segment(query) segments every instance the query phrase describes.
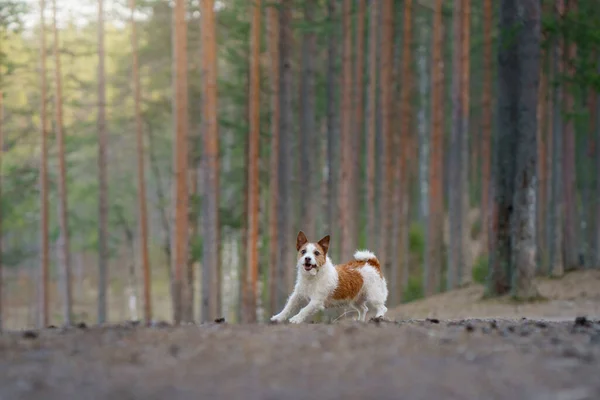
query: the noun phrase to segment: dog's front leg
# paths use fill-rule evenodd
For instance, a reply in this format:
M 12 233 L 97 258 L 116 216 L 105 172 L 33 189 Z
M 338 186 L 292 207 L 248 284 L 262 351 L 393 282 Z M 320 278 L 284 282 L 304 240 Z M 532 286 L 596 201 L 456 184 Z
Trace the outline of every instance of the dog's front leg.
M 293 312 L 299 307 L 301 299 L 299 295 L 295 292 L 293 292 L 286 304 L 283 310 L 278 314 L 272 317 L 271 316 L 271 321 L 276 322 L 282 322 L 286 320 L 291 314 Z
M 290 319 L 290 323 L 301 323 L 309 317 L 318 311 L 324 309 L 324 302 L 321 300 L 315 300 L 311 299 L 307 306 L 306 306 L 296 315 Z

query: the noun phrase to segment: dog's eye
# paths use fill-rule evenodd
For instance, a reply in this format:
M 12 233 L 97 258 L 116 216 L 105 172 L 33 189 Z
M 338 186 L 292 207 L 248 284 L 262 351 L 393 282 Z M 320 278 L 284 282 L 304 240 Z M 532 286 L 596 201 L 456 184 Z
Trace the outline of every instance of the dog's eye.
M 301 251 L 302 256 L 303 255 L 306 254 L 306 250 L 305 249 Z
M 315 256 L 319 256 L 320 254 L 320 252 L 319 251 L 315 251 L 314 255 L 315 253 Z

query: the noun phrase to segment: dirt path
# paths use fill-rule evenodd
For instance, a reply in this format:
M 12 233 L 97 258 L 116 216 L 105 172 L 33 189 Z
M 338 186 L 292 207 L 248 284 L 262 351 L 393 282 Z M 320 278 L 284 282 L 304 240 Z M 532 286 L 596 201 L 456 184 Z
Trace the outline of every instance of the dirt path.
M 27 399 L 228 399 L 467 399 L 590 400 L 600 398 L 600 321 L 563 322 L 470 320 L 449 322 L 421 321 L 388 322 L 363 324 L 351 322 L 332 324 L 234 326 L 225 324 L 213 324 L 198 326 L 145 328 L 128 326 L 90 329 L 47 330 L 37 333 L 6 333 L 0 336 L 0 400 Z

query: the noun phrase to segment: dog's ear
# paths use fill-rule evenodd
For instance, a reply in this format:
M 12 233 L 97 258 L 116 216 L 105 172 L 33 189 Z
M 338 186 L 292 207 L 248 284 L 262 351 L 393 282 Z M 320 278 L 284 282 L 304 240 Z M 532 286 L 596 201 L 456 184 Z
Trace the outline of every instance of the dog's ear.
M 306 236 L 303 231 L 298 232 L 297 241 L 296 245 L 297 251 L 299 251 L 301 247 L 308 243 L 308 240 Z
M 322 247 L 325 254 L 327 254 L 330 242 L 330 235 L 327 235 L 317 242 Z

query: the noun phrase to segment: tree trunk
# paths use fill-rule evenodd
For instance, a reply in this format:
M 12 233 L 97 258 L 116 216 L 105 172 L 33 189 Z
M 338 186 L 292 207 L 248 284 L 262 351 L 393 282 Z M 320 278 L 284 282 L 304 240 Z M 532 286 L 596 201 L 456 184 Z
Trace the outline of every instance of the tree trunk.
M 507 33 L 518 23 L 517 14 L 517 0 L 502 0 L 500 8 L 499 30 L 503 33 L 499 46 L 498 61 L 498 114 L 499 128 L 495 146 L 494 206 L 493 221 L 493 235 L 490 245 L 490 253 L 491 257 L 488 293 L 492 295 L 504 295 L 511 289 L 511 269 L 512 255 L 510 222 L 513 218 L 514 185 L 517 144 L 518 98 L 518 85 L 519 73 L 517 40 L 511 39 Z
M 261 0 L 256 0 L 253 7 L 251 29 L 251 50 L 249 108 L 249 127 L 248 180 L 248 240 L 246 248 L 247 252 L 246 260 L 247 265 L 249 304 L 246 321 L 251 323 L 256 322 L 256 309 L 258 293 L 257 289 L 258 275 L 258 253 L 259 207 L 259 164 L 260 128 L 260 62 L 261 4 Z
M 39 314 L 38 325 L 40 329 L 49 326 L 49 265 L 50 261 L 49 248 L 49 225 L 48 176 L 48 129 L 47 104 L 46 35 L 46 30 L 44 13 L 46 6 L 45 0 L 40 0 L 40 56 L 41 62 L 40 75 L 41 97 L 40 109 L 41 135 L 40 152 L 41 152 L 39 185 L 40 183 L 40 243 L 41 247 L 39 285 Z M 2 108 L 0 104 L 0 114 L 1 116 Z M 0 116 L 0 123 L 3 123 Z M 0 147 L 0 154 L 3 148 Z
M 552 145 L 553 153 L 552 176 L 552 201 L 550 209 L 553 210 L 552 226 L 550 254 L 551 260 L 551 275 L 558 277 L 564 275 L 563 234 L 563 216 L 564 204 L 563 181 L 563 142 L 562 103 L 563 99 L 562 90 L 560 83 L 554 86 L 553 97 L 554 97 L 553 118 L 553 140 Z M 563 64 L 563 40 L 559 38 L 554 45 L 553 64 L 553 70 L 556 78 L 561 77 L 564 69 Z M 564 0 L 556 0 L 556 9 L 558 13 L 557 17 L 561 18 L 564 11 Z
M 352 154 L 358 155 L 362 153 L 362 140 L 365 129 L 364 106 L 364 92 L 365 56 L 365 28 L 366 0 L 358 0 L 357 20 L 356 29 L 356 43 L 354 93 L 354 112 L 353 116 L 354 120 L 352 124 L 354 127 L 352 138 Z M 363 231 L 363 227 L 359 223 L 361 218 L 357 217 L 363 213 L 360 199 L 364 189 L 360 184 L 362 183 L 361 175 L 362 167 L 359 157 L 356 161 L 352 163 L 351 186 L 351 196 L 350 200 L 351 212 L 355 217 L 351 219 L 350 233 L 351 249 L 354 250 L 359 246 L 359 231 Z
M 219 146 L 217 108 L 217 73 L 216 38 L 214 8 L 214 0 L 203 0 L 201 12 L 202 18 L 202 36 L 203 52 L 202 56 L 204 97 L 203 105 L 204 110 L 203 117 L 205 131 L 203 135 L 204 139 L 204 160 L 203 164 L 204 182 L 204 203 L 203 230 L 204 238 L 202 289 L 202 320 L 214 320 L 221 312 L 219 305 L 220 297 L 220 239 L 219 216 Z
M 303 33 L 301 49 L 300 103 L 300 119 L 299 123 L 300 131 L 299 139 L 300 143 L 300 162 L 301 166 L 300 181 L 300 219 L 301 229 L 311 238 L 316 237 L 316 222 L 318 218 L 318 203 L 314 201 L 315 195 L 319 190 L 318 173 L 319 169 L 318 160 L 314 155 L 319 154 L 316 127 L 314 100 L 315 96 L 315 74 L 316 34 L 313 30 Z M 304 22 L 310 26 L 314 25 L 315 0 L 306 0 L 304 4 Z
M 173 56 L 173 100 L 174 128 L 173 165 L 174 179 L 173 206 L 174 232 L 172 236 L 172 267 L 174 271 L 174 278 L 172 284 L 172 290 L 174 295 L 173 314 L 175 324 L 179 324 L 183 319 L 183 311 L 187 299 L 185 291 L 184 278 L 184 272 L 186 268 L 188 259 L 188 189 L 187 185 L 188 161 L 188 126 L 187 103 L 187 43 L 186 6 L 184 0 L 176 0 L 174 9 Z M 206 47 L 206 42 L 202 42 Z
M 345 259 L 351 256 L 352 250 L 351 233 L 353 228 L 352 223 L 353 217 L 350 206 L 352 193 L 352 181 L 351 183 L 352 165 L 356 161 L 352 156 L 352 136 L 353 132 L 352 125 L 352 27 L 351 23 L 352 11 L 351 0 L 343 0 L 342 5 L 342 35 L 343 39 L 342 54 L 342 82 L 340 98 L 341 100 L 341 116 L 340 135 L 341 141 L 340 146 L 341 152 L 341 156 L 338 193 L 338 206 L 340 229 L 341 258 Z
M 484 253 L 488 253 L 490 230 L 490 193 L 491 171 L 491 148 L 492 126 L 492 78 L 493 74 L 492 53 L 492 27 L 493 21 L 492 4 L 492 0 L 484 0 L 483 9 L 484 48 L 483 75 L 482 108 L 482 127 L 481 150 L 482 169 L 481 186 L 481 216 L 483 233 L 482 238 L 482 248 Z
M 56 120 L 56 134 L 58 147 L 59 169 L 59 208 L 58 206 L 59 217 L 60 235 L 58 247 L 59 261 L 62 270 L 63 290 L 63 317 L 65 325 L 71 325 L 72 307 L 72 296 L 71 273 L 68 220 L 67 196 L 66 158 L 65 155 L 65 138 L 63 122 L 62 85 L 62 80 L 59 45 L 59 37 L 57 25 L 57 13 L 56 0 L 53 0 L 53 28 L 54 44 L 55 66 L 55 98 Z
M 593 242 L 593 246 L 595 249 L 593 265 L 596 269 L 600 268 L 600 177 L 596 175 L 596 185 L 595 189 L 596 193 L 595 206 L 595 226 Z M 600 171 L 600 94 L 595 92 L 596 99 L 596 103 L 594 111 L 593 110 L 596 123 L 595 126 L 595 141 L 596 145 L 595 152 L 596 150 L 595 159 L 595 172 L 597 175 Z M 598 74 L 600 74 L 600 61 L 598 67 Z
M 268 10 L 268 25 L 269 33 L 268 37 L 270 66 L 271 106 L 271 114 L 270 173 L 269 184 L 270 188 L 269 197 L 269 241 L 270 249 L 269 262 L 270 274 L 269 279 L 270 311 L 273 316 L 282 305 L 278 300 L 277 291 L 281 287 L 283 282 L 278 278 L 278 271 L 282 266 L 278 261 L 279 242 L 278 233 L 279 173 L 278 167 L 279 163 L 279 146 L 280 110 L 279 87 L 279 16 L 277 7 L 270 7 Z
M 434 4 L 433 17 L 432 72 L 432 123 L 431 146 L 429 182 L 430 186 L 427 248 L 423 282 L 425 296 L 431 295 L 439 290 L 441 274 L 441 259 L 443 208 L 443 172 L 442 168 L 443 162 L 443 145 L 444 141 L 443 122 L 444 112 L 443 107 L 444 83 L 442 49 L 443 41 L 443 35 L 442 0 L 436 0 Z
M 98 165 L 99 197 L 98 256 L 98 323 L 103 325 L 107 320 L 107 304 L 108 264 L 107 220 L 108 216 L 107 179 L 107 145 L 106 116 L 106 90 L 105 67 L 104 32 L 104 4 L 103 0 L 98 0 L 98 30 L 97 34 L 98 38 L 98 114 L 97 118 L 98 140 Z
M 537 156 L 536 136 L 537 132 L 537 115 L 540 55 L 540 2 L 536 0 L 520 0 L 517 5 L 518 18 L 522 27 L 518 35 L 518 59 L 519 79 L 512 82 L 518 88 L 516 99 L 518 103 L 517 120 L 517 128 L 518 142 L 516 148 L 516 174 L 514 182 L 514 211 L 512 215 L 512 254 L 513 272 L 512 293 L 516 298 L 528 300 L 538 297 L 538 292 L 534 281 L 536 268 L 535 219 L 535 187 Z
M 3 267 L 2 226 L 3 218 L 2 211 L 0 208 L 0 332 L 2 332 L 4 325 L 4 314 L 3 289 L 4 285 L 3 276 Z M 3 107 L 3 92 L 0 87 L 0 196 L 2 196 L 2 180 L 3 174 L 2 167 L 4 143 L 4 137 L 3 124 L 4 120 Z M 42 46 L 42 76 L 44 76 L 45 56 L 45 46 L 43 45 Z M 42 32 L 45 30 L 43 20 L 44 2 L 41 0 L 41 17 L 42 23 L 41 28 Z M 43 94 L 42 99 L 42 110 L 45 106 L 45 83 L 42 87 Z M 42 123 L 42 145 L 45 145 L 44 125 Z M 42 324 L 44 324 L 44 317 L 47 317 L 47 313 L 43 313 L 44 307 L 42 302 Z M 42 274 L 44 270 L 44 261 L 42 258 Z M 45 113 L 42 113 L 42 120 L 45 121 Z M 42 199 L 44 194 L 48 192 L 42 191 Z M 42 35 L 42 45 L 45 42 Z M 42 82 L 45 82 L 45 78 L 42 78 Z M 46 210 L 46 222 L 47 220 L 47 208 Z M 44 237 L 48 235 L 42 235 L 42 241 Z M 42 292 L 42 296 L 46 293 L 47 292 Z M 42 162 L 46 161 L 43 157 Z M 44 297 L 41 298 L 43 303 Z M 44 150 L 45 146 L 41 149 Z M 41 154 L 44 157 L 44 153 Z
M 134 93 L 135 126 L 136 132 L 138 193 L 139 243 L 140 259 L 142 268 L 143 278 L 144 308 L 144 321 L 149 325 L 152 321 L 151 282 L 151 274 L 148 249 L 148 225 L 144 160 L 143 128 L 141 112 L 141 86 L 139 73 L 138 50 L 138 42 L 136 32 L 135 12 L 136 6 L 135 0 L 131 0 L 130 6 L 131 10 L 131 14 L 130 18 L 131 24 L 132 66 Z
M 542 48 L 540 58 L 540 83 L 538 87 L 537 124 L 537 169 L 538 185 L 536 185 L 536 223 L 537 257 L 536 263 L 538 266 L 536 271 L 547 271 L 547 265 L 548 259 L 546 251 L 547 249 L 545 239 L 546 220 L 545 216 L 547 212 L 546 206 L 547 202 L 546 196 L 547 192 L 547 183 L 546 152 L 548 139 L 546 123 L 546 109 L 547 99 L 546 99 L 548 79 L 544 66 L 545 56 L 546 53 Z
M 566 119 L 563 123 L 563 166 L 564 218 L 564 262 L 567 270 L 576 269 L 579 248 L 577 243 L 576 230 L 577 217 L 576 217 L 575 150 L 574 108 L 573 85 L 570 81 L 575 75 L 574 66 L 572 65 L 576 55 L 575 43 L 569 43 L 564 46 L 566 46 L 565 62 L 566 72 L 568 80 L 563 86 Z M 567 8 L 565 14 L 571 12 L 573 0 L 567 0 Z
M 369 39 L 369 76 L 368 99 L 368 127 L 366 135 L 366 145 L 367 149 L 366 158 L 366 198 L 367 220 L 367 247 L 374 250 L 377 245 L 377 222 L 375 189 L 376 175 L 376 153 L 377 103 L 376 99 L 377 93 L 377 69 L 378 71 L 377 58 L 378 30 L 379 26 L 378 3 L 374 2 L 370 2 Z
M 291 219 L 293 214 L 292 205 L 292 161 L 293 157 L 292 138 L 292 122 L 293 108 L 292 97 L 293 93 L 292 86 L 293 79 L 291 46 L 293 41 L 291 28 L 292 16 L 291 4 L 290 0 L 281 0 L 279 23 L 280 86 L 280 111 L 279 170 L 279 187 L 278 229 L 280 241 L 278 263 L 281 274 L 280 278 L 283 285 L 278 288 L 279 296 L 278 304 L 283 304 L 292 287 L 294 275 L 294 269 L 289 265 L 293 261 L 291 244 L 293 239 L 291 229 Z
M 403 27 L 403 43 L 401 73 L 401 96 L 400 101 L 401 129 L 396 133 L 399 137 L 399 150 L 400 157 L 397 172 L 399 176 L 397 189 L 399 204 L 399 219 L 398 236 L 394 244 L 399 250 L 395 287 L 396 291 L 392 294 L 393 304 L 399 304 L 403 298 L 404 278 L 408 271 L 409 254 L 408 237 L 410 222 L 408 216 L 409 202 L 410 198 L 409 173 L 411 153 L 410 143 L 413 135 L 412 112 L 412 91 L 413 87 L 412 64 L 412 10 L 413 4 L 412 0 L 406 0 L 404 4 Z
M 450 141 L 449 168 L 449 190 L 448 194 L 449 202 L 448 209 L 449 231 L 453 233 L 449 237 L 447 272 L 447 288 L 451 290 L 458 286 L 458 270 L 463 261 L 462 248 L 462 235 L 457 232 L 462 232 L 463 216 L 462 201 L 463 187 L 462 172 L 464 168 L 462 156 L 462 144 L 464 134 L 461 119 L 464 115 L 461 108 L 463 104 L 461 95 L 463 88 L 463 54 L 462 47 L 464 34 L 463 29 L 463 6 L 464 0 L 458 0 L 454 2 L 453 19 L 453 38 L 452 81 L 452 125 Z
M 469 140 L 470 136 L 469 132 L 470 114 L 470 60 L 471 48 L 470 44 L 471 32 L 471 0 L 463 0 L 462 24 L 461 65 L 462 76 L 461 77 L 461 116 L 460 121 L 461 125 L 460 144 L 460 162 L 461 166 L 460 173 L 461 197 L 461 240 L 462 240 L 459 258 L 460 262 L 457 266 L 455 281 L 456 284 L 462 284 L 465 276 L 470 277 L 471 269 L 469 253 L 471 248 L 470 243 L 470 236 L 471 228 L 469 224 L 470 196 L 469 173 Z
M 384 265 L 384 270 L 389 273 L 391 264 L 388 255 L 391 243 L 390 236 L 392 229 L 392 220 L 391 201 L 393 190 L 392 173 L 393 165 L 392 154 L 393 100 L 392 72 L 393 68 L 393 48 L 394 2 L 390 0 L 382 0 L 382 16 L 381 73 L 381 86 L 380 90 L 381 98 L 382 128 L 382 151 L 380 159 L 382 183 L 378 195 L 380 200 L 379 221 L 380 228 L 379 235 L 380 240 L 378 253 L 378 257 Z
M 429 206 L 428 178 L 429 168 L 430 136 L 428 130 L 427 122 L 429 99 L 429 92 L 430 86 L 428 73 L 430 64 L 427 49 L 429 41 L 429 29 L 423 17 L 418 19 L 419 33 L 418 58 L 417 60 L 419 91 L 418 129 L 419 139 L 419 217 L 420 223 L 425 224 L 427 219 Z

